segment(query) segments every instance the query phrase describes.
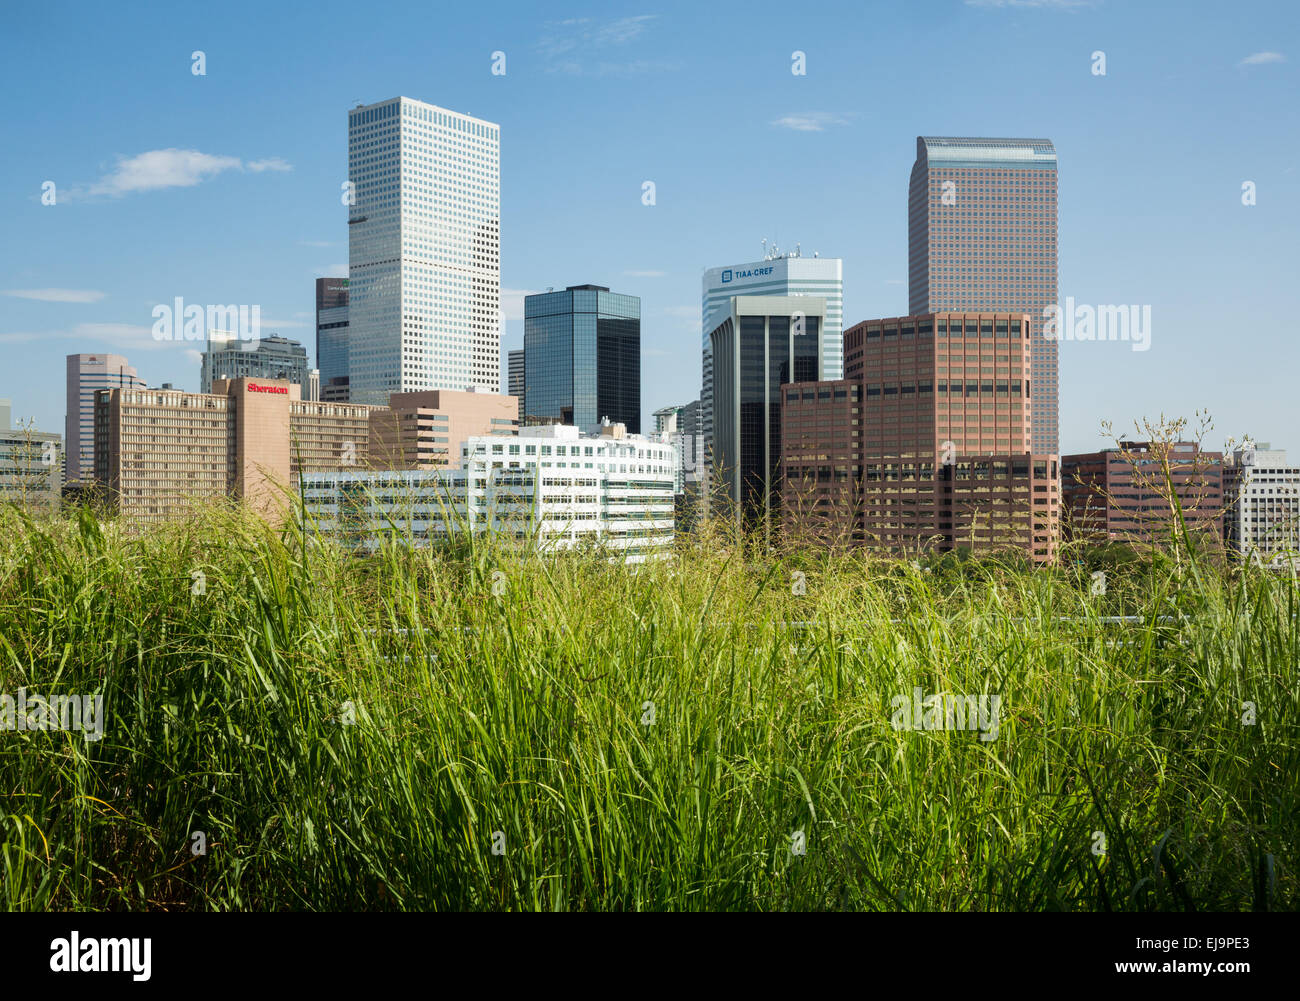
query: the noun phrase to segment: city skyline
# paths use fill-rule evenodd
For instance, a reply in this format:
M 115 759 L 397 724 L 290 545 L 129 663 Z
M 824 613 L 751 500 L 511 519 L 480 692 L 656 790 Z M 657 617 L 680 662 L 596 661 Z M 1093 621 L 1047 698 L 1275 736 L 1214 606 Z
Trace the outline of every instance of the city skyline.
M 438 60 L 391 29 L 421 15 L 413 8 L 377 16 L 369 29 L 330 33 L 331 4 L 297 50 L 267 61 L 255 28 L 276 15 L 236 3 L 244 27 L 228 29 L 182 14 L 164 26 L 134 12 L 116 23 L 88 10 L 67 40 L 65 67 L 40 65 L 38 24 L 16 11 L 3 79 L 36 84 L 56 108 L 85 98 L 85 119 L 72 134 L 65 111 L 13 123 L 11 153 L 1 164 L 13 233 L 0 257 L 0 353 L 31 376 L 4 389 L 19 416 L 55 431 L 65 418 L 55 375 L 67 353 L 122 353 L 149 383 L 198 388 L 195 345 L 151 339 L 151 307 L 182 295 L 187 302 L 261 304 L 264 330 L 311 343 L 314 280 L 346 260 L 344 111 L 400 93 L 501 124 L 502 349 L 522 343 L 522 295 L 587 280 L 639 295 L 644 305 L 642 413 L 699 395 L 700 275 L 726 262 L 760 258 L 760 239 L 844 260 L 844 325 L 907 312 L 906 189 L 917 135 L 1050 136 L 1060 156 L 1060 293 L 1092 308 L 1121 303 L 1152 307 L 1150 351 L 1120 342 L 1070 341 L 1060 344 L 1061 453 L 1099 448 L 1102 419 L 1126 432 L 1139 417 L 1212 411 L 1218 437 L 1293 438 L 1282 380 L 1295 354 L 1280 322 L 1297 207 L 1294 74 L 1287 49 L 1298 15 L 1282 4 L 1249 4 L 1230 15 L 1202 5 L 1185 21 L 1108 5 L 940 3 L 879 11 L 871 29 L 909 44 L 922 29 L 937 68 L 902 101 L 891 96 L 889 73 L 907 63 L 893 52 L 866 75 L 849 56 L 863 35 L 848 5 L 753 19 L 716 63 L 702 14 L 681 5 L 574 20 L 524 12 L 509 28 L 479 12 L 448 13 Z M 1245 318 L 1282 364 L 1252 368 L 1249 388 L 1225 374 L 1221 333 Z M 598 158 L 574 157 L 556 103 L 580 93 L 604 117 Z M 151 58 L 114 67 L 112 88 L 89 87 L 90 47 L 139 32 Z M 735 163 L 682 163 L 705 138 L 765 150 L 762 168 L 738 171 Z M 961 55 L 1003 39 L 1017 44 L 1018 60 L 960 75 Z M 42 205 L 43 181 L 58 185 L 59 204 Z M 806 74 L 790 72 L 794 51 L 806 53 Z M 205 75 L 194 75 L 191 53 L 203 51 Z M 505 75 L 493 75 L 494 52 L 505 53 Z M 279 104 L 264 100 L 272 80 Z

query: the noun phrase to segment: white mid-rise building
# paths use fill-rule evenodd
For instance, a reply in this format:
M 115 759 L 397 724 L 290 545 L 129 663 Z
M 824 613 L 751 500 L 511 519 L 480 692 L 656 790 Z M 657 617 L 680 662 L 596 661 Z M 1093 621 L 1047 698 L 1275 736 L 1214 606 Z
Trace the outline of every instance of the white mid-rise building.
M 385 406 L 390 393 L 437 389 L 462 390 L 471 384 L 497 391 L 500 379 L 500 185 L 498 124 L 408 98 L 402 97 L 349 110 L 349 249 L 348 377 L 350 401 Z
M 703 367 L 699 434 L 703 435 L 706 448 L 713 448 L 713 366 L 711 333 L 730 313 L 732 296 L 816 296 L 825 300 L 824 329 L 820 333 L 824 351 L 818 377 L 828 380 L 843 378 L 843 355 L 842 350 L 843 304 L 842 260 L 838 258 L 802 257 L 799 250 L 783 255 L 774 245 L 762 261 L 711 268 L 704 272 L 702 286 L 702 327 Z
M 1227 544 L 1243 559 L 1271 567 L 1300 566 L 1300 467 L 1288 466 L 1286 450 L 1272 450 L 1267 442 L 1234 450 L 1226 457 L 1224 465 L 1224 524 Z
M 622 425 L 606 425 L 583 433 L 574 426 L 544 425 L 519 428 L 518 437 L 472 436 L 463 445 L 461 470 L 330 473 L 305 475 L 302 493 L 305 516 L 318 533 L 368 548 L 377 547 L 381 533 L 393 530 L 416 545 L 469 532 L 489 532 L 549 551 L 573 548 L 588 542 L 601 544 L 633 564 L 669 550 L 674 540 L 674 479 L 679 460 L 672 445 L 622 432 Z

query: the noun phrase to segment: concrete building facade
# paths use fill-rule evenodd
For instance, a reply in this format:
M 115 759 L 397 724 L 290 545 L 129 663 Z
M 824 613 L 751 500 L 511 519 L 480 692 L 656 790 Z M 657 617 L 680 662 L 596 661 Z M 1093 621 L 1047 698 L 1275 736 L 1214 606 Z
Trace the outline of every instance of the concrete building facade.
M 634 564 L 667 553 L 673 542 L 673 472 L 677 459 L 671 446 L 625 432 L 621 425 L 607 425 L 584 434 L 570 425 L 541 425 L 522 428 L 517 437 L 471 436 L 462 447 L 462 469 L 314 474 L 304 478 L 304 512 L 316 532 L 352 545 L 373 549 L 393 523 L 400 539 L 415 546 L 469 532 L 487 532 L 537 550 L 553 552 L 598 542 L 618 557 Z
M 58 508 L 61 500 L 64 460 L 62 435 L 51 432 L 43 432 L 29 426 L 12 427 L 11 400 L 0 398 L 0 503 L 12 502 L 24 507 Z
M 261 337 L 255 342 L 242 341 L 235 335 L 211 330 L 201 363 L 200 393 L 212 393 L 215 381 L 242 378 L 287 380 L 299 387 L 301 397 L 308 398 L 310 383 L 306 349 L 300 342 L 274 334 Z
M 372 468 L 418 470 L 460 467 L 464 442 L 475 436 L 509 437 L 519 433 L 519 401 L 515 396 L 475 391 L 430 390 L 419 392 L 392 394 L 388 409 L 373 412 L 371 419 L 372 438 L 369 453 L 369 464 Z
M 99 389 L 144 387 L 145 383 L 124 356 L 113 354 L 71 354 L 66 357 L 65 461 L 64 480 L 69 483 L 92 479 L 95 474 L 94 448 L 95 432 L 95 394 Z
M 1232 450 L 1224 459 L 1224 538 L 1230 550 L 1241 560 L 1273 568 L 1300 567 L 1300 466 L 1288 463 L 1286 450 L 1271 449 L 1270 443 L 1261 442 Z
M 267 517 L 278 517 L 301 471 L 363 467 L 368 460 L 370 407 L 359 405 L 302 401 L 299 386 L 284 380 L 215 380 L 212 394 L 138 388 L 102 390 L 96 393 L 95 428 L 96 480 L 104 486 L 111 510 L 133 524 L 184 516 L 193 506 L 225 497 L 239 498 Z

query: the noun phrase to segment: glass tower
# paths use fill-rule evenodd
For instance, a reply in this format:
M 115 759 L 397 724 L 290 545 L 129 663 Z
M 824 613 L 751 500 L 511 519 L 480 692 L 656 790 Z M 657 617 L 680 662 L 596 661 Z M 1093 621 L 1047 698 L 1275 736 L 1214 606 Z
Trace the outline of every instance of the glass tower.
M 1058 304 L 1057 239 L 1057 152 L 1047 139 L 917 137 L 917 157 L 911 172 L 909 195 L 909 313 L 916 315 L 947 311 L 978 311 L 1027 313 L 1031 316 L 1030 369 L 1031 447 L 1034 453 L 1058 454 L 1058 342 L 1044 338 L 1044 308 Z
M 327 401 L 348 402 L 348 292 L 349 280 L 345 278 L 317 278 L 316 284 L 316 363 L 319 371 L 321 399 Z
M 349 110 L 349 187 L 343 191 L 349 214 L 349 310 L 348 371 L 351 402 L 385 406 L 390 393 L 431 389 L 464 390 L 472 386 L 498 391 L 500 382 L 499 127 L 495 124 L 404 97 Z
M 640 433 L 640 297 L 613 293 L 607 288 L 590 284 L 525 297 L 524 365 L 525 417 L 552 420 L 582 428 L 594 426 L 604 418 L 625 424 L 628 433 Z

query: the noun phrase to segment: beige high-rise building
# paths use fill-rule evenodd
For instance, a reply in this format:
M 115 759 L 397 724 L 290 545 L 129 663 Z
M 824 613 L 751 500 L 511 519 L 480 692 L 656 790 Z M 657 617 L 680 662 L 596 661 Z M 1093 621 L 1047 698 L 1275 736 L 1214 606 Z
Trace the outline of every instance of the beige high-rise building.
M 371 468 L 423 470 L 460 468 L 462 448 L 468 437 L 483 435 L 514 436 L 519 428 L 519 399 L 514 396 L 476 391 L 429 390 L 391 394 L 389 409 L 374 412 L 371 417 L 372 444 L 369 455 Z
M 212 394 L 141 388 L 100 390 L 95 397 L 95 477 L 108 488 L 111 503 L 119 514 L 131 522 L 157 521 L 183 514 L 192 506 L 224 497 L 240 498 L 265 515 L 275 516 L 295 488 L 299 473 L 342 471 L 368 465 L 371 413 L 378 408 L 348 403 L 326 403 L 300 400 L 300 387 L 286 380 L 240 379 L 214 381 Z

